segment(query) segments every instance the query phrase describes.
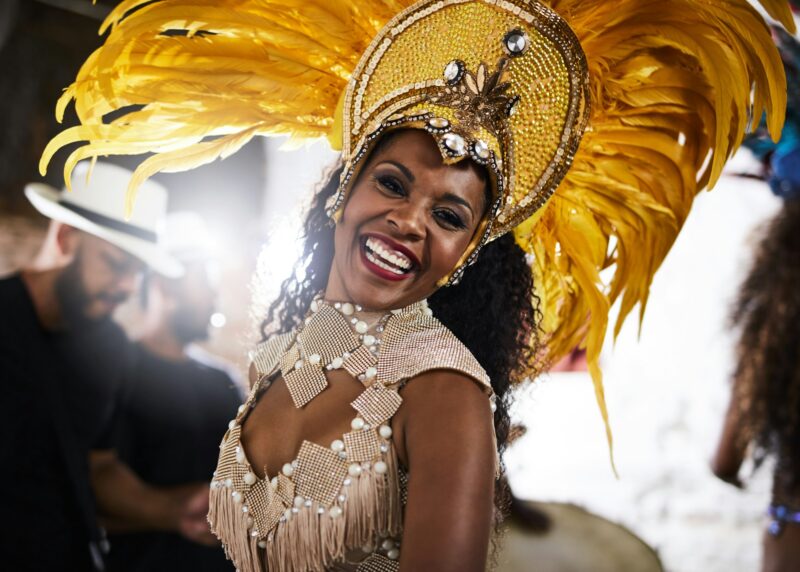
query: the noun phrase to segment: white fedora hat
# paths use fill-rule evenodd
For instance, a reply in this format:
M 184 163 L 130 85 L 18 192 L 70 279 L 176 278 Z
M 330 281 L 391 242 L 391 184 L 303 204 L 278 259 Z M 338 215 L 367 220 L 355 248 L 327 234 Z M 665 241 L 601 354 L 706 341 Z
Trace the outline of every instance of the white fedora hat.
M 25 194 L 35 208 L 44 216 L 84 231 L 117 246 L 148 264 L 152 269 L 168 277 L 179 277 L 183 272 L 182 265 L 159 244 L 159 230 L 166 216 L 167 206 L 167 190 L 155 181 L 149 180 L 141 185 L 130 220 L 124 218 L 125 195 L 132 173 L 126 169 L 109 163 L 97 162 L 92 169 L 91 178 L 87 181 L 90 164 L 87 160 L 77 165 L 73 172 L 71 183 L 72 191 L 64 190 L 60 192 L 48 185 L 40 183 L 26 184 Z

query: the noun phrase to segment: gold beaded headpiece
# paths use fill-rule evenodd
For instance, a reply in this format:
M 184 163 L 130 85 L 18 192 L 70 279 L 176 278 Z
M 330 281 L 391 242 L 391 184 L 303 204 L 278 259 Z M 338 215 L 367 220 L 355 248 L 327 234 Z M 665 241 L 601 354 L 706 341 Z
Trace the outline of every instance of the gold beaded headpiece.
M 49 143 L 40 163 L 43 171 L 57 148 L 83 141 L 65 162 L 66 181 L 78 160 L 106 155 L 154 153 L 140 164 L 129 186 L 129 209 L 140 182 L 160 171 L 182 171 L 231 155 L 256 135 L 290 135 L 297 140 L 326 137 L 342 152 L 345 165 L 342 183 L 328 210 L 335 216 L 373 143 L 382 133 L 402 127 L 423 128 L 434 136 L 447 163 L 468 158 L 489 168 L 495 201 L 451 279 L 457 279 L 483 243 L 513 229 L 517 242 L 529 256 L 542 309 L 547 361 L 555 361 L 579 345 L 585 347 L 601 413 L 607 419 L 598 360 L 607 329 L 610 306 L 620 301 L 615 334 L 633 309 L 644 311 L 652 278 L 673 243 L 699 190 L 713 185 L 753 119 L 765 112 L 770 133 L 780 135 L 787 94 L 783 66 L 764 20 L 746 0 L 616 0 L 350 0 L 125 0 L 110 14 L 100 31 L 109 33 L 103 45 L 89 58 L 56 106 L 59 119 L 72 99 L 82 124 L 64 131 Z M 794 21 L 786 0 L 759 0 L 768 14 L 794 32 Z

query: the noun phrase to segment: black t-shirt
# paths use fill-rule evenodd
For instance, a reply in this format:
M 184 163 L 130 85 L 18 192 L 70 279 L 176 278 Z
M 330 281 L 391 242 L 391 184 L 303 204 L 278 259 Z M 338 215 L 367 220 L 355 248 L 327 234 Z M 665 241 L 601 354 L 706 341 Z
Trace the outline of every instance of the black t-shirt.
M 180 362 L 165 360 L 136 344 L 136 362 L 124 411 L 117 425 L 115 447 L 120 457 L 145 482 L 159 487 L 210 481 L 218 459 L 220 441 L 242 401 L 240 390 L 225 371 L 203 364 L 193 359 Z M 225 559 L 222 549 L 205 547 L 191 542 L 174 533 L 139 533 L 110 536 L 109 571 L 206 570 L 233 570 L 232 564 Z
M 11 570 L 90 570 L 88 546 L 94 513 L 88 475 L 88 451 L 108 446 L 114 412 L 124 391 L 123 371 L 128 367 L 130 345 L 121 329 L 110 322 L 66 334 L 55 335 L 44 331 L 39 324 L 31 299 L 21 278 L 17 275 L 0 280 L 0 380 L 3 389 L 0 398 L 0 489 L 5 492 L 0 508 L 0 567 Z M 63 406 L 63 410 L 54 413 L 55 406 Z

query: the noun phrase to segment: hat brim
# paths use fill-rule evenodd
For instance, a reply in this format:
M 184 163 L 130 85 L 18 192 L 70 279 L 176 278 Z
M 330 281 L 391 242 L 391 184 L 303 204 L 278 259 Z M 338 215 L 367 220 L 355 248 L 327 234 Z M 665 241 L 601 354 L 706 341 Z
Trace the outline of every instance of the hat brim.
M 63 206 L 59 201 L 61 193 L 51 186 L 41 183 L 31 183 L 25 186 L 25 195 L 37 211 L 47 217 L 83 231 L 106 241 L 131 254 L 145 263 L 158 273 L 171 278 L 176 278 L 182 276 L 184 270 L 180 262 L 161 249 L 157 244 L 148 241 L 98 224 Z

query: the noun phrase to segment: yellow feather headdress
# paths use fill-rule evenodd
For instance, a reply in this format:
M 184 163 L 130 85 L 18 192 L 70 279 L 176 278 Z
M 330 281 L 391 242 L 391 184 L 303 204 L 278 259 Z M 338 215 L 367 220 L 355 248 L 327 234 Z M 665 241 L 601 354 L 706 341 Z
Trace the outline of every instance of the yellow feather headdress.
M 65 180 L 78 161 L 105 155 L 154 153 L 137 168 L 129 188 L 129 208 L 139 183 L 155 173 L 185 170 L 231 155 L 256 135 L 288 134 L 297 139 L 327 137 L 342 153 L 346 166 L 340 191 L 330 209 L 334 215 L 374 138 L 389 129 L 404 125 L 426 129 L 436 138 L 446 161 L 469 157 L 490 166 L 497 202 L 453 277 L 457 278 L 484 242 L 512 229 L 519 244 L 531 255 L 538 293 L 542 299 L 548 361 L 555 361 L 579 345 L 585 346 L 601 412 L 609 431 L 598 360 L 612 304 L 622 303 L 614 334 L 636 305 L 643 314 L 652 278 L 673 243 L 699 190 L 712 186 L 752 122 L 766 112 L 770 133 L 780 135 L 786 98 L 784 71 L 764 20 L 746 0 L 421 0 L 363 0 L 347 2 L 308 0 L 125 0 L 111 13 L 99 32 L 109 34 L 58 102 L 58 118 L 73 99 L 82 125 L 65 130 L 48 144 L 40 164 L 43 172 L 57 148 L 84 141 L 65 162 Z M 795 23 L 785 0 L 760 0 L 767 13 L 793 32 Z

